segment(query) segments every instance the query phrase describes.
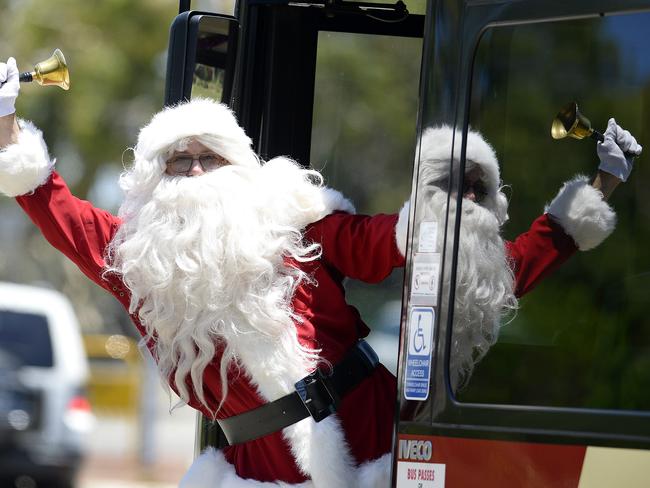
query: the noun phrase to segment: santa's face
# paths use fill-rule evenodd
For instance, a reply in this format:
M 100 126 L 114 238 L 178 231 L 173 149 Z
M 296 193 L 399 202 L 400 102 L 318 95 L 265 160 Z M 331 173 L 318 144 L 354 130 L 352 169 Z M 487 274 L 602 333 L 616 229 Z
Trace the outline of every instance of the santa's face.
M 210 149 L 196 140 L 192 139 L 184 148 L 174 151 L 169 159 L 165 162 L 165 174 L 172 176 L 185 176 L 187 177 L 200 176 L 206 173 L 230 164 L 228 160 Z

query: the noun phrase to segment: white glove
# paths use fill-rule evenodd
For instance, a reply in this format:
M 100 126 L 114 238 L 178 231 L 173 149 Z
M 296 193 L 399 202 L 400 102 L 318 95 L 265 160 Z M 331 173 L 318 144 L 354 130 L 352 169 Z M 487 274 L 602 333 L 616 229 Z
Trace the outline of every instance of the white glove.
M 642 146 L 638 144 L 635 138 L 631 135 L 629 131 L 625 130 L 617 124 L 614 118 L 610 118 L 604 136 L 604 141 L 597 144 L 597 153 L 600 160 L 599 170 L 613 175 L 625 182 L 631 173 L 635 157 L 640 155 L 642 151 Z
M 11 114 L 15 112 L 15 101 L 18 95 L 20 89 L 19 72 L 17 68 L 15 59 L 11 56 L 7 61 L 7 63 L 0 63 L 0 116 L 3 116 Z

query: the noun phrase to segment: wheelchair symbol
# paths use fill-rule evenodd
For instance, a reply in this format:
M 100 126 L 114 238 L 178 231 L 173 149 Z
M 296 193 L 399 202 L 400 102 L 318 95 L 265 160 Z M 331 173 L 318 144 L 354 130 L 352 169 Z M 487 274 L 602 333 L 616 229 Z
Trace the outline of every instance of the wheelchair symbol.
M 425 352 L 426 348 L 425 339 L 422 327 L 421 326 L 421 320 L 422 316 L 420 313 L 418 316 L 418 321 L 417 328 L 413 337 L 413 348 L 416 353 L 420 353 Z

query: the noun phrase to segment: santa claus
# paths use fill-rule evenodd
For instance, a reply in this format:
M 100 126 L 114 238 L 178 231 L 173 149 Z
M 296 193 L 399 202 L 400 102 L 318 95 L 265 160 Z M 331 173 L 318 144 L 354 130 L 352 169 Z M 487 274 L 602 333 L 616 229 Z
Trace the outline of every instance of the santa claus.
M 456 239 L 448 238 L 448 245 L 458 244 L 453 316 L 452 345 L 450 356 L 450 384 L 455 390 L 463 386 L 469 378 L 474 367 L 497 340 L 499 329 L 518 307 L 518 298 L 531 290 L 578 250 L 587 251 L 597 246 L 615 229 L 616 215 L 606 201 L 618 184 L 630 176 L 634 159 L 642 150 L 633 136 L 610 119 L 604 141 L 596 146 L 600 164 L 596 178 L 590 179 L 580 174 L 565 184 L 527 231 L 511 242 L 502 240 L 501 228 L 508 219 L 508 200 L 502 190 L 499 166 L 495 152 L 479 133 L 470 130 L 467 135 L 465 173 L 463 178 L 460 208 L 453 188 L 459 180 L 462 134 L 445 126 L 426 129 L 421 137 L 419 175 L 421 192 L 415 197 L 414 248 L 418 247 L 420 221 L 444 222 L 448 216 L 452 227 L 457 213 L 461 213 L 459 234 Z M 442 252 L 444 235 L 441 231 L 438 235 L 438 251 Z M 400 223 L 407 222 L 408 203 L 402 211 Z M 453 253 L 450 247 L 445 254 L 450 269 Z M 447 296 L 443 296 L 442 310 L 448 310 Z M 450 273 L 446 273 L 446 290 L 449 286 Z M 398 234 L 406 234 L 401 228 Z
M 284 157 L 262 163 L 251 149 L 251 142 L 226 106 L 202 98 L 162 110 L 140 131 L 132 165 L 120 179 L 126 197 L 117 217 L 74 197 L 58 174 L 39 130 L 28 121 L 16 121 L 13 107 L 18 91 L 18 73 L 11 58 L 0 70 L 0 192 L 15 198 L 49 241 L 124 305 L 158 364 L 161 374 L 183 401 L 220 423 L 231 444 L 221 450 L 210 449 L 197 459 L 181 485 L 187 487 L 299 486 L 304 487 L 385 487 L 389 484 L 393 412 L 396 396 L 395 380 L 361 339 L 370 331 L 355 309 L 346 303 L 342 282 L 345 277 L 376 283 L 404 264 L 408 204 L 396 215 L 357 216 L 351 203 L 339 193 L 323 186 L 321 176 Z M 457 382 L 470 373 L 472 364 L 496 338 L 495 326 L 504 310 L 516 307 L 516 298 L 577 248 L 589 248 L 612 231 L 614 217 L 601 192 L 581 178 L 567 184 L 531 230 L 532 236 L 508 245 L 499 236 L 500 225 L 505 221 L 507 201 L 499 189 L 498 165 L 492 148 L 475 132 L 469 136 L 463 207 L 458 293 L 455 306 L 458 328 L 455 347 Z M 431 189 L 416 198 L 418 218 L 444 219 L 447 189 L 444 181 L 457 162 L 450 165 L 452 130 L 442 127 L 424 133 L 422 175 Z M 529 257 L 530 238 L 544 243 L 545 258 Z M 606 140 L 622 155 L 618 125 Z M 566 248 L 555 244 L 559 235 Z

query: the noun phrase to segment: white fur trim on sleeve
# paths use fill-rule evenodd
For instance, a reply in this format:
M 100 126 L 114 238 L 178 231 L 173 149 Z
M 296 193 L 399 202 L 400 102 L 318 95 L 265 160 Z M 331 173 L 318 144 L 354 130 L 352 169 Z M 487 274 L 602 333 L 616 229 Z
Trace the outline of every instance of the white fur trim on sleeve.
M 338 191 L 328 187 L 324 187 L 322 192 L 323 204 L 325 209 L 326 215 L 335 211 L 342 211 L 353 214 L 357 211 L 350 200 L 346 198 Z
M 52 172 L 54 165 L 54 161 L 50 159 L 41 131 L 28 121 L 20 121 L 21 130 L 18 136 L 18 142 L 8 146 L 0 152 L 0 192 L 10 197 L 14 197 L 32 192 L 46 181 Z
M 545 212 L 552 216 L 574 240 L 580 250 L 585 251 L 596 247 L 613 232 L 616 224 L 616 215 L 614 211 L 605 201 L 601 192 L 593 187 L 586 176 L 579 175 L 563 185 L 558 194 L 546 208 Z
M 328 187 L 312 186 L 305 194 L 297 196 L 301 202 L 301 211 L 289 218 L 290 223 L 296 227 L 300 228 L 320 220 L 336 211 L 340 211 L 352 214 L 356 213 L 354 205 L 338 191 Z
M 395 229 L 395 235 L 397 247 L 402 256 L 405 257 L 406 253 L 407 236 L 409 215 L 410 211 L 410 202 L 406 201 L 399 213 L 398 220 Z

